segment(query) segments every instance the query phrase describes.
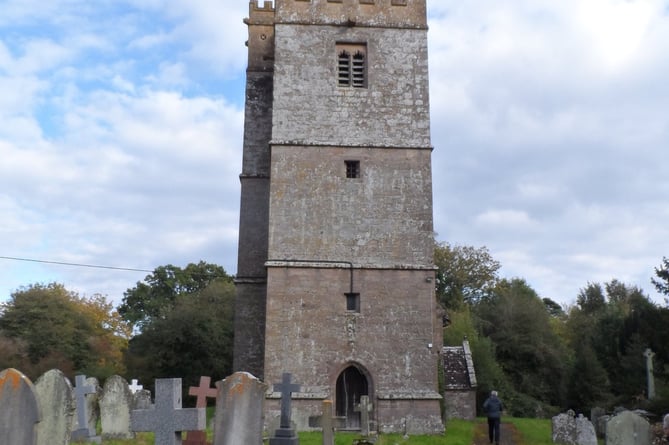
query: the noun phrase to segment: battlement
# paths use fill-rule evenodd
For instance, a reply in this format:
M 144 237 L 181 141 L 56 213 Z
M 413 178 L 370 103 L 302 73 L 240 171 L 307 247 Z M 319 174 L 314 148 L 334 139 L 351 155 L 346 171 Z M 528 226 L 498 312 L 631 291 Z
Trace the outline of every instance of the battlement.
M 276 16 L 276 23 L 359 26 L 384 27 L 427 28 L 426 5 L 426 0 L 275 0 Z
M 265 24 L 269 25 L 274 23 L 275 8 L 273 2 L 266 0 L 260 5 L 257 0 L 251 0 L 249 4 L 249 18 L 243 21 L 247 24 Z

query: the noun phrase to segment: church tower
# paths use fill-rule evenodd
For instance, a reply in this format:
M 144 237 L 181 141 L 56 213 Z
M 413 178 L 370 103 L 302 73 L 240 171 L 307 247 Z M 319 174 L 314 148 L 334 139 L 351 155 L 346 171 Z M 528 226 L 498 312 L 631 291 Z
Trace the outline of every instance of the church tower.
M 309 419 L 320 414 L 322 399 L 332 399 L 338 415 L 350 430 L 360 428 L 359 397 L 369 395 L 373 424 L 382 432 L 434 433 L 442 431 L 438 385 L 438 353 L 441 349 L 441 326 L 436 306 L 429 111 L 426 0 L 277 0 L 259 5 L 254 1 L 250 3 L 246 103 L 235 330 L 235 370 L 248 370 L 270 384 L 281 381 L 282 372 L 290 372 L 302 391 L 293 396 L 293 419 L 301 430 L 309 427 Z M 278 394 L 268 394 L 268 420 L 279 412 Z

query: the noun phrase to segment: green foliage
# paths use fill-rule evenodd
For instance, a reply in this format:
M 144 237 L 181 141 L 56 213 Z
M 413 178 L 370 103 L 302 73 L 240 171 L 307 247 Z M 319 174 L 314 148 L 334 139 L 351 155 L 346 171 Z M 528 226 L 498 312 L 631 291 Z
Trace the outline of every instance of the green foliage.
M 50 368 L 59 368 L 69 376 L 73 376 L 75 371 L 95 375 L 101 378 L 123 371 L 122 354 L 127 345 L 129 329 L 105 298 L 98 295 L 91 298 L 80 298 L 76 293 L 69 291 L 61 284 L 53 283 L 47 285 L 36 284 L 25 287 L 13 293 L 8 302 L 2 304 L 0 324 L 0 368 L 12 366 L 20 369 L 29 376 L 35 378 Z
M 457 309 L 465 303 L 473 303 L 484 297 L 497 281 L 497 272 L 502 265 L 492 258 L 486 247 L 477 248 L 466 246 L 451 245 L 447 243 L 438 243 L 435 248 L 434 261 L 438 269 L 437 274 L 436 292 L 438 301 L 445 309 Z
M 651 280 L 658 292 L 662 293 L 669 296 L 669 258 L 663 256 L 663 262 L 661 266 L 655 269 L 655 274 L 658 279 L 652 278 Z
M 224 269 L 220 266 L 201 261 L 197 264 L 190 263 L 184 269 L 171 265 L 161 266 L 155 269 L 153 273 L 146 276 L 144 282 L 137 282 L 135 287 L 127 290 L 118 311 L 124 319 L 141 330 L 155 320 L 164 318 L 167 314 L 173 310 L 179 295 L 195 293 L 205 289 L 215 280 L 222 279 L 232 283 L 232 277 L 227 274 Z
M 235 291 L 234 286 L 227 278 L 213 280 L 206 288 L 191 293 L 181 294 L 177 296 L 172 309 L 160 318 L 156 318 L 131 340 L 127 358 L 128 372 L 146 382 L 150 382 L 157 378 L 178 376 L 182 378 L 184 388 L 197 384 L 200 376 L 207 375 L 220 380 L 231 373 L 233 340 L 233 307 Z

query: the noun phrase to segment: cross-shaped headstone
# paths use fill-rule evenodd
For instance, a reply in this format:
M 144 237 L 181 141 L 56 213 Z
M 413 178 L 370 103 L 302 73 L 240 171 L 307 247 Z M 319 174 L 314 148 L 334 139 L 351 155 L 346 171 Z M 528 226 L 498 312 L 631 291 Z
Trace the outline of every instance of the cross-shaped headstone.
M 95 431 L 92 431 L 88 424 L 88 416 L 86 400 L 86 395 L 96 393 L 96 388 L 91 385 L 86 385 L 86 375 L 76 375 L 74 392 L 76 405 L 77 419 L 77 428 L 71 434 L 72 440 L 87 439 L 95 439 Z
M 652 400 L 655 396 L 655 388 L 654 375 L 653 358 L 656 354 L 648 347 L 643 354 L 646 359 L 647 379 L 647 398 Z
M 280 420 L 280 428 L 275 431 L 274 437 L 270 438 L 269 445 L 290 445 L 299 444 L 299 439 L 296 433 L 291 427 L 291 406 L 292 392 L 300 392 L 300 385 L 291 383 L 292 377 L 291 373 L 283 373 L 282 378 L 282 382 L 273 385 L 273 391 L 281 393 Z
M 369 413 L 372 411 L 373 407 L 369 400 L 369 395 L 362 395 L 360 398 L 360 403 L 355 406 L 354 411 L 361 413 L 361 435 L 365 436 L 369 436 Z
M 157 379 L 155 386 L 155 404 L 149 409 L 132 411 L 131 416 L 132 431 L 155 431 L 155 445 L 181 445 L 181 432 L 191 430 L 204 430 L 206 425 L 206 410 L 202 408 L 196 408 L 182 409 L 181 404 L 181 379 Z
M 201 375 L 198 387 L 191 386 L 189 389 L 189 396 L 196 396 L 196 408 L 207 408 L 207 398 L 216 398 L 217 394 L 217 388 L 211 388 L 211 377 Z M 202 431 L 188 431 L 183 445 L 207 445 L 206 436 L 206 432 Z
M 333 418 L 332 420 L 333 413 L 332 400 L 324 400 L 322 403 L 322 408 L 323 410 L 321 419 L 322 427 L 322 445 L 334 445 L 334 437 Z
M 143 385 L 139 385 L 138 383 L 138 379 L 132 379 L 129 388 L 132 394 L 134 394 L 143 389 Z

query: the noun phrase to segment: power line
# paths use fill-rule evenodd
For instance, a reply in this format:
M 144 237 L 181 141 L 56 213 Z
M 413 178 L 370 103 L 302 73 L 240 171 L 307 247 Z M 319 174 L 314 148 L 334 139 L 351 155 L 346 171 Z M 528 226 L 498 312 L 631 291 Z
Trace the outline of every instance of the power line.
M 150 273 L 155 271 L 149 270 L 136 268 L 120 267 L 87 264 L 79 263 L 75 263 L 56 261 L 51 261 L 25 258 L 4 256 L 0 256 L 0 259 L 15 261 L 28 262 L 58 265 L 76 267 L 81 267 L 102 269 L 123 271 L 140 272 L 145 272 Z

